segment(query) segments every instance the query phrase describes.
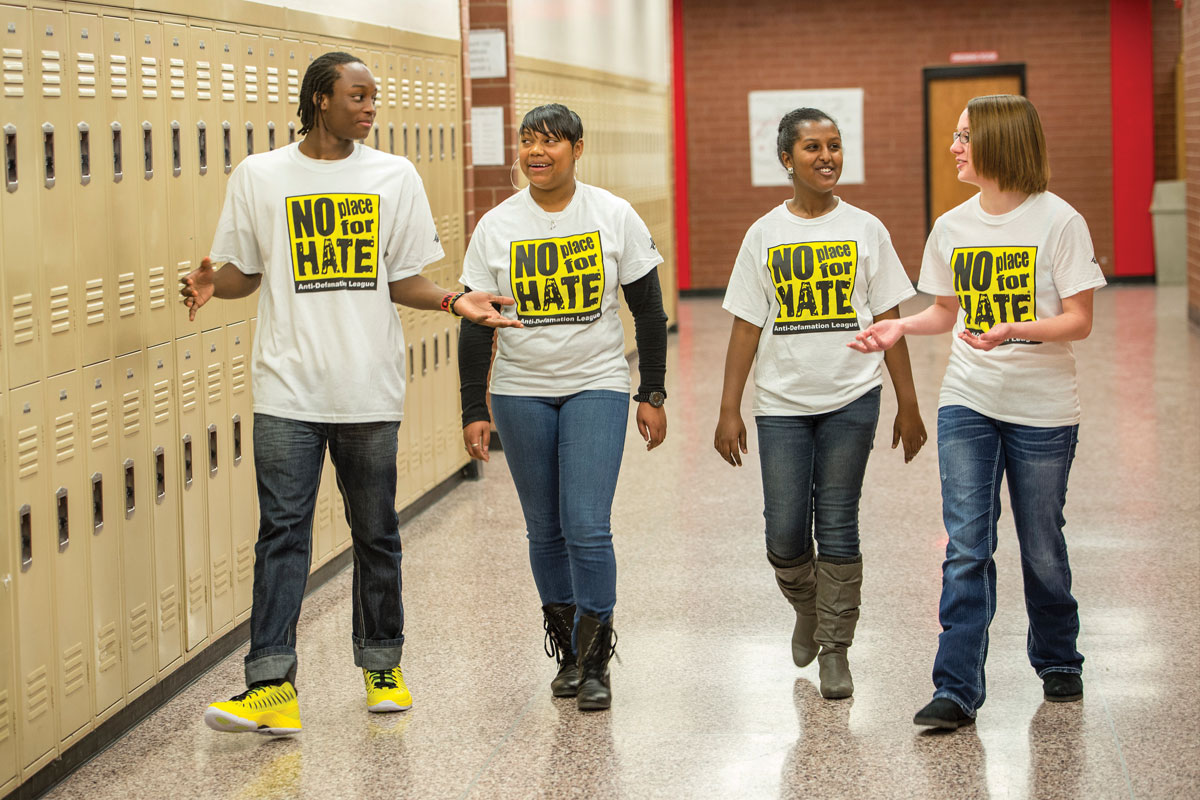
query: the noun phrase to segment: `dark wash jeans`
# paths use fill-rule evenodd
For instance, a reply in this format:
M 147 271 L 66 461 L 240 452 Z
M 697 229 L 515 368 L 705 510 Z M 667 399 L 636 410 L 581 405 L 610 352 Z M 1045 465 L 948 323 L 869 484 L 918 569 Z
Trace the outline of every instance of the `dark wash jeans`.
M 1076 649 L 1079 621 L 1076 601 L 1071 594 L 1071 574 L 1063 528 L 1068 476 L 1076 449 L 1078 426 L 1036 427 L 998 421 L 960 405 L 939 408 L 937 433 L 944 522 L 948 535 L 939 613 L 942 628 L 933 670 L 934 698 L 948 697 L 973 716 L 986 698 L 984 666 L 988 649 L 988 629 L 996 609 L 996 553 L 1001 479 L 1006 475 L 1020 554 L 1028 620 L 1027 645 L 1028 658 L 1039 677 L 1053 671 L 1081 673 L 1083 657 Z
M 328 445 L 351 529 L 353 554 L 352 641 L 355 664 L 365 669 L 384 670 L 400 664 L 404 622 L 401 595 L 401 543 L 395 506 L 398 421 L 338 424 L 305 422 L 255 413 L 254 448 L 261 520 L 256 548 L 251 623 L 251 648 L 245 659 L 245 682 L 296 680 L 296 629 L 310 566 L 311 532 L 325 449 Z

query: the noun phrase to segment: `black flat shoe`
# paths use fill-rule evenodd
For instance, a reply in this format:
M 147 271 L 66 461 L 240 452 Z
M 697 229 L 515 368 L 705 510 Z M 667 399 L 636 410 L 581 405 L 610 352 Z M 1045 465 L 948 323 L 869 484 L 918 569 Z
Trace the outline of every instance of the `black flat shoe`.
M 947 730 L 953 730 L 975 724 L 975 718 L 969 715 L 955 702 L 947 698 L 936 698 L 914 715 L 913 723 L 917 725 Z
M 1043 677 L 1044 699 L 1051 702 L 1072 702 L 1081 700 L 1083 696 L 1083 682 L 1080 674 L 1056 671 L 1047 673 Z

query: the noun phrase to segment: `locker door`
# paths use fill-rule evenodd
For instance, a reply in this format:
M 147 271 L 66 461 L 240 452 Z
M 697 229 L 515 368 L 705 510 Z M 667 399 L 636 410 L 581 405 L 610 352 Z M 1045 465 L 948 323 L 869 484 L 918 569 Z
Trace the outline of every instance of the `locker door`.
M 120 435 L 118 443 L 118 455 L 123 493 L 119 516 L 124 570 L 123 581 L 126 634 L 126 661 L 127 695 L 131 700 L 152 686 L 157 670 L 154 568 L 150 490 L 153 483 L 153 473 L 149 461 L 150 445 L 148 431 L 145 356 L 140 351 L 115 359 L 116 389 L 120 404 Z
M 114 321 L 114 353 L 123 354 L 138 350 L 141 345 L 141 315 L 145 307 L 142 281 L 138 280 L 141 233 L 138 191 L 141 163 L 142 133 L 137 116 L 136 95 L 138 72 L 133 43 L 133 27 L 131 19 L 106 14 L 102 20 L 105 50 L 106 144 L 100 149 L 109 159 L 104 178 L 107 188 L 109 258 L 117 293 L 117 315 Z
M 7 387 L 24 385 L 43 377 L 41 344 L 45 325 L 43 303 L 37 300 L 39 289 L 35 244 L 28 232 L 37 230 L 37 204 L 35 194 L 41 168 L 39 150 L 42 135 L 35 115 L 36 83 L 29 77 L 38 49 L 31 46 L 29 13 L 23 8 L 0 6 L 0 40 L 2 44 L 3 91 L 0 95 L 0 122 L 5 144 L 5 190 L 0 196 L 0 219 L 4 272 L 4 318 L 3 349 L 8 355 Z
M 412 421 L 407 412 L 410 407 L 407 398 L 412 389 L 411 368 L 411 356 L 412 349 L 410 337 L 411 328 L 405 325 L 403 309 L 401 309 L 402 324 L 406 343 L 402 356 L 404 360 L 404 373 L 406 381 L 406 410 L 398 432 L 396 508 L 400 509 L 407 505 L 411 494 L 410 449 L 410 432 L 412 428 Z
M 15 668 L 16 634 L 13 617 L 14 603 L 13 547 L 7 539 L 0 544 L 0 794 L 10 792 L 16 785 L 16 777 L 18 773 L 15 700 L 16 674 Z M 8 441 L 8 398 L 0 392 L 0 451 L 7 459 Z M 0 484 L 0 519 L 12 520 L 8 494 L 8 479 Z
M 55 758 L 58 743 L 53 704 L 55 673 L 55 642 L 52 611 L 55 526 L 49 506 L 49 468 L 44 419 L 45 413 L 42 383 L 34 383 L 9 393 L 10 447 L 6 472 L 10 482 L 13 501 L 11 524 L 16 551 L 17 652 L 21 699 L 18 713 L 21 747 L 20 763 L 26 776 Z
M 195 251 L 198 260 L 209 254 L 223 200 L 223 138 L 219 102 L 221 90 L 221 61 L 211 28 L 193 25 L 188 27 L 188 47 L 192 73 L 195 77 L 195 99 L 192 105 L 193 128 L 185 138 L 191 142 L 185 146 L 194 180 L 194 211 L 196 246 Z M 200 311 L 195 322 L 188 324 L 185 330 L 208 330 L 224 324 L 230 310 L 224 300 L 207 305 Z M 186 307 L 181 313 L 186 317 Z
M 397 55 L 393 52 L 385 52 L 383 56 L 385 74 L 384 91 L 381 109 L 386 108 L 387 117 L 385 122 L 387 142 L 386 149 L 390 154 L 401 154 L 401 144 L 399 139 L 402 117 L 399 106 L 399 84 L 398 61 Z
M 204 428 L 198 451 L 194 455 L 199 476 L 207 485 L 207 514 L 209 538 L 208 542 L 211 631 L 217 636 L 232 623 L 234 616 L 234 598 L 232 589 L 233 565 L 230 524 L 230 460 L 225 443 L 228 439 L 229 406 L 227 377 L 225 371 L 226 353 L 224 328 L 202 333 L 201 344 Z
M 90 653 L 93 673 L 96 719 L 99 724 L 122 708 L 125 690 L 123 663 L 124 625 L 122 607 L 122 568 L 119 518 L 122 492 L 116 436 L 115 384 L 111 360 L 84 368 L 82 386 L 86 443 L 86 490 L 90 501 L 87 527 L 90 532 L 90 577 L 93 642 Z
M 361 56 L 371 72 L 374 79 L 377 92 L 375 99 L 376 116 L 373 129 L 367 140 L 367 145 L 384 152 L 388 152 L 388 143 L 386 134 L 387 124 L 391 117 L 386 102 L 386 67 L 382 51 L 372 49 Z
M 433 451 L 435 465 L 435 482 L 439 482 L 453 471 L 452 462 L 454 455 L 449 449 L 448 432 L 448 425 L 451 409 L 451 399 L 448 391 L 451 386 L 451 375 L 448 348 L 450 315 L 444 314 L 436 320 L 439 324 L 430 334 L 433 356 L 433 387 L 431 405 L 431 412 L 434 442 Z
M 34 29 L 41 58 L 37 63 L 37 125 L 41 128 L 40 147 L 43 166 L 36 176 L 37 184 L 38 222 L 43 230 L 60 231 L 61 235 L 37 236 L 41 295 L 46 323 L 46 338 L 42 339 L 42 374 L 52 375 L 72 369 L 79 364 L 79 285 L 74 264 L 72 193 L 75 130 L 71 120 L 70 92 L 64 90 L 64 76 L 70 66 L 67 58 L 71 45 L 66 15 L 60 11 L 35 10 Z
M 75 230 L 90 234 L 72 236 L 82 302 L 80 346 L 82 364 L 93 364 L 110 357 L 113 348 L 112 331 L 116 300 L 108 243 L 104 239 L 107 230 L 106 189 L 107 175 L 105 150 L 108 146 L 101 71 L 104 67 L 103 38 L 98 15 L 71 11 L 68 15 L 69 39 L 68 56 L 71 80 L 69 84 L 72 130 L 65 131 L 60 146 L 61 180 L 72 187 Z M 74 162 L 71 169 L 66 169 L 69 152 Z
M 254 555 L 257 528 L 255 524 L 256 484 L 253 462 L 252 430 L 253 422 L 253 408 L 250 386 L 250 365 L 251 339 L 248 322 L 230 325 L 225 332 L 229 353 L 229 397 L 228 440 L 226 446 L 230 491 L 231 529 L 234 577 L 233 583 L 235 615 L 243 616 L 249 612 L 252 599 Z
M 263 117 L 266 129 L 263 135 L 263 151 L 270 151 L 287 144 L 287 123 L 292 116 L 287 101 L 287 69 L 288 65 L 287 52 L 288 43 L 276 36 L 263 33 L 261 46 L 264 72 L 260 100 L 263 104 Z
M 331 496 L 331 524 L 334 553 L 339 553 L 351 542 L 351 529 L 346 517 L 346 507 L 344 498 L 339 490 L 335 478 Z
M 214 152 L 220 159 L 217 172 L 218 200 L 218 215 L 225 196 L 229 177 L 234 167 L 246 156 L 242 97 L 244 90 L 241 76 L 244 51 L 239 45 L 238 34 L 231 30 L 215 29 L 213 33 L 214 49 L 212 56 L 214 63 L 214 93 L 218 102 L 219 125 L 216 132 L 219 138 L 218 146 Z M 223 300 L 218 304 L 223 308 L 224 324 L 243 321 L 249 318 L 250 299 L 241 298 L 232 300 Z M 211 328 L 211 320 L 203 325 L 204 330 Z M 256 302 L 257 296 L 251 298 Z
M 185 636 L 186 648 L 190 653 L 207 639 L 209 628 L 208 581 L 207 481 L 205 477 L 206 441 L 201 377 L 203 361 L 200 335 L 181 338 L 175 345 L 175 366 L 178 390 L 178 419 L 175 493 L 179 499 L 179 524 L 183 546 Z
M 310 56 L 315 48 L 315 44 L 296 40 L 284 40 L 287 51 L 287 60 L 285 77 L 286 93 L 287 143 L 298 140 L 299 121 L 298 114 L 299 92 L 303 76 L 311 60 Z
M 138 19 L 134 21 L 135 51 L 137 62 L 136 103 L 138 125 L 138 168 L 136 178 L 140 218 L 140 278 L 146 303 L 144 310 L 144 341 L 148 347 L 172 341 L 174 336 L 174 300 L 177 295 L 175 268 L 169 267 L 169 251 L 168 182 L 172 179 L 168 145 L 172 140 L 165 109 L 169 88 L 164 68 L 164 26 L 157 21 Z
M 175 362 L 173 345 L 163 345 L 147 350 L 146 373 L 149 377 L 150 404 L 148 481 L 152 498 L 150 509 L 155 568 L 156 616 L 159 675 L 163 674 L 182 655 L 181 595 L 183 558 L 181 554 L 179 520 L 180 515 L 178 461 L 176 430 L 177 398 L 174 389 Z
M 54 603 L 57 667 L 56 693 L 60 741 L 64 749 L 90 730 L 93 716 L 90 676 L 91 617 L 88 566 L 90 501 L 84 479 L 86 453 L 82 439 L 81 411 L 83 407 L 81 372 L 73 371 L 47 380 L 48 440 L 52 445 L 48 461 L 51 514 L 55 531 L 54 570 Z
M 241 85 L 242 89 L 238 105 L 241 123 L 238 129 L 242 141 L 236 145 L 244 155 L 267 151 L 266 107 L 267 103 L 266 43 L 253 29 L 242 29 L 237 33 L 236 52 L 240 59 Z
M 436 333 L 431 323 L 432 313 L 426 313 L 426 317 L 422 322 L 422 330 L 420 360 L 420 395 L 417 399 L 420 424 L 422 493 L 430 491 L 438 481 L 435 445 L 437 421 L 435 402 L 437 398 L 436 385 L 432 361 L 432 351 Z
M 162 179 L 166 184 L 168 263 L 173 266 L 169 272 L 167 299 L 174 318 L 173 335 L 179 337 L 199 331 L 200 322 L 189 322 L 187 309 L 178 293 L 179 279 L 192 271 L 199 262 L 198 252 L 201 244 L 198 240 L 196 226 L 196 210 L 193 198 L 197 182 L 198 145 L 194 113 L 196 85 L 194 74 L 189 87 L 189 63 L 188 32 L 185 25 L 164 21 L 162 35 L 167 76 L 164 87 L 166 156 L 170 162 L 162 164 Z M 215 311 L 217 303 L 204 312 Z

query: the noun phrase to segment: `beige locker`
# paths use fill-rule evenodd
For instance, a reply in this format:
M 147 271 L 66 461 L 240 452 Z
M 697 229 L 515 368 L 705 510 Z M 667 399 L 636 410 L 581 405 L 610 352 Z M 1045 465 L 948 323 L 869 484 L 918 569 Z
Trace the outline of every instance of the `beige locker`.
M 35 112 L 37 86 L 33 76 L 38 48 L 30 42 L 30 14 L 23 8 L 0 6 L 0 41 L 2 48 L 3 91 L 0 95 L 0 129 L 3 133 L 5 150 L 4 190 L 0 195 L 0 247 L 3 251 L 4 278 L 3 345 L 8 364 L 7 387 L 17 387 L 43 378 L 41 344 L 45 329 L 43 304 L 38 300 L 39 282 L 35 244 L 29 233 L 38 229 L 36 193 L 39 185 L 41 133 Z
M 242 618 L 249 613 L 252 599 L 254 559 L 254 547 L 257 539 L 256 516 L 255 510 L 257 498 L 252 445 L 253 409 L 250 379 L 251 336 L 249 322 L 230 325 L 226 330 L 229 371 L 229 415 L 226 445 L 230 499 L 234 603 L 235 615 Z
M 207 437 L 204 424 L 203 365 L 202 343 L 199 334 L 179 339 L 175 345 L 175 365 L 177 392 L 176 473 L 175 491 L 178 497 L 179 513 L 178 520 L 183 548 L 185 647 L 191 653 L 207 640 L 209 631 L 209 601 L 208 520 L 206 462 Z
M 78 286 L 82 303 L 80 344 L 82 365 L 90 365 L 109 358 L 113 349 L 112 320 L 116 311 L 116 290 L 105 233 L 107 229 L 106 186 L 108 179 L 105 150 L 109 146 L 102 87 L 104 59 L 100 20 L 95 13 L 68 12 L 70 80 L 69 84 L 72 130 L 64 132 L 61 153 L 64 188 L 69 184 L 73 195 L 74 229 L 91 233 L 73 237 Z M 74 159 L 73 168 L 67 170 L 68 147 Z M 67 136 L 75 138 L 73 143 L 67 142 Z
M 411 494 L 410 461 L 409 453 L 410 449 L 409 440 L 413 422 L 406 412 L 398 430 L 398 444 L 396 464 L 397 472 L 396 508 L 400 509 L 407 505 Z M 407 400 L 408 394 L 412 387 L 410 364 L 411 364 L 409 353 L 413 350 L 409 338 L 410 330 L 405 326 L 404 333 L 407 344 L 403 354 L 405 361 L 404 367 L 406 382 L 406 409 L 410 407 Z
M 387 124 L 391 117 L 386 102 L 386 67 L 382 50 L 371 49 L 365 53 L 359 54 L 372 73 L 377 91 L 374 104 L 376 113 L 373 130 L 368 138 L 367 143 L 375 149 L 389 153 L 386 133 L 387 129 Z
M 53 703 L 56 659 L 53 621 L 53 561 L 55 528 L 49 502 L 49 453 L 45 428 L 45 408 L 42 383 L 34 383 L 9 393 L 9 447 L 6 471 L 13 500 L 9 525 L 16 550 L 17 568 L 14 575 L 16 589 L 17 651 L 20 703 L 17 717 L 20 743 L 20 763 L 24 775 L 29 775 L 56 757 L 58 743 Z
M 326 449 L 314 512 L 311 536 L 311 564 L 314 569 L 327 561 L 333 554 L 334 543 L 333 520 L 333 495 L 337 492 L 335 472 L 328 450 Z
M 426 318 L 423 322 L 422 329 L 420 370 L 421 374 L 419 404 L 420 432 L 422 468 L 421 494 L 433 489 L 439 480 L 436 455 L 437 409 L 436 405 L 437 399 L 435 373 L 433 366 L 433 349 L 437 334 L 433 325 L 432 312 L 426 312 Z
M 191 105 L 193 121 L 189 144 L 184 149 L 184 161 L 192 172 L 194 180 L 193 192 L 196 251 L 197 262 L 209 254 L 223 202 L 224 178 L 224 130 L 221 123 L 221 55 L 214 39 L 214 30 L 203 26 L 190 25 L 188 29 L 189 73 L 195 79 L 187 85 L 194 88 L 194 101 Z M 195 322 L 187 325 L 184 331 L 207 330 L 224 325 L 233 310 L 225 300 L 208 304 L 199 312 Z
M 434 452 L 436 467 L 436 481 L 440 482 L 456 470 L 457 448 L 453 448 L 454 418 L 456 407 L 452 393 L 457 387 L 457 369 L 451 358 L 451 322 L 454 318 L 447 314 L 442 314 L 437 321 L 441 324 L 432 332 L 434 361 L 434 387 L 431 413 L 434 421 Z
M 229 414 L 228 380 L 225 368 L 227 357 L 224 329 L 214 329 L 201 334 L 202 386 L 204 425 L 199 450 L 195 454 L 198 477 L 206 483 L 207 505 L 210 606 L 210 629 L 214 635 L 220 635 L 232 624 L 235 613 L 233 586 L 233 559 L 230 523 L 230 454 L 227 449 Z
M 240 62 L 241 91 L 239 100 L 240 118 L 239 136 L 243 139 L 238 145 L 243 156 L 267 151 L 267 106 L 266 43 L 256 30 L 242 28 L 238 33 L 236 47 Z
M 351 542 L 351 530 L 347 515 L 345 499 L 337 485 L 336 473 L 332 495 L 331 522 L 334 553 L 340 553 Z
M 155 588 L 151 504 L 151 491 L 154 481 L 150 458 L 147 399 L 147 375 L 144 352 L 134 352 L 115 360 L 115 388 L 120 406 L 120 433 L 118 443 L 118 455 L 123 493 L 119 517 L 121 533 L 125 627 L 126 690 L 130 700 L 152 686 L 157 672 L 157 634 L 155 620 Z
M 255 492 L 254 501 L 252 505 L 254 513 L 252 531 L 253 540 L 256 542 L 261 519 L 260 511 L 257 500 L 257 480 L 255 474 Z M 251 380 L 251 419 L 249 425 L 247 442 L 244 446 L 248 451 L 249 456 L 253 461 L 254 455 L 253 432 L 253 384 Z M 252 317 L 249 322 L 250 326 L 250 342 L 251 364 L 252 369 L 253 350 L 257 332 L 257 317 Z
M 0 797 L 11 791 L 16 785 L 18 770 L 18 753 L 16 724 L 16 632 L 13 615 L 14 607 L 14 555 L 10 536 L 0 547 Z M 0 391 L 0 453 L 7 453 L 8 431 L 8 414 L 7 397 Z M 7 521 L 12 519 L 8 493 L 9 487 L 6 479 L 0 486 L 0 519 Z
M 124 668 L 124 635 L 120 525 L 119 521 L 123 487 L 118 460 L 116 387 L 111 360 L 83 368 L 82 388 L 86 449 L 85 482 L 90 504 L 87 525 L 90 532 L 89 553 L 93 642 L 89 655 L 93 672 L 95 716 L 99 724 L 124 706 L 125 684 Z
M 90 730 L 94 712 L 90 677 L 91 617 L 89 581 L 89 498 L 84 477 L 86 457 L 81 416 L 83 410 L 82 377 L 80 371 L 72 371 L 46 380 L 49 485 L 52 519 L 55 530 L 54 569 L 54 605 L 57 665 L 55 694 L 61 747 L 68 747 Z
M 287 144 L 287 123 L 292 117 L 291 108 L 288 103 L 287 84 L 288 56 L 289 49 L 294 53 L 292 42 L 286 42 L 274 33 L 263 32 L 261 39 L 261 48 L 263 61 L 259 100 L 262 105 L 262 116 L 264 127 L 262 151 L 270 151 Z
M 233 169 L 246 156 L 246 128 L 243 120 L 245 87 L 243 72 L 245 53 L 236 31 L 218 28 L 213 30 L 214 91 L 218 104 L 220 146 L 218 152 L 221 160 L 217 174 L 218 193 L 220 200 L 218 211 L 225 198 L 229 177 Z M 221 301 L 225 324 L 244 321 L 251 317 L 252 303 L 257 303 L 257 295 L 249 297 Z M 211 320 L 202 325 L 205 330 L 211 329 Z
M 132 21 L 126 17 L 106 14 L 102 19 L 105 63 L 104 76 L 107 144 L 100 149 L 109 157 L 106 173 L 108 218 L 106 229 L 110 263 L 117 294 L 117 313 L 114 319 L 114 354 L 125 354 L 140 349 L 142 342 L 142 314 L 145 307 L 143 282 L 139 280 L 141 234 L 138 191 L 141 165 L 142 133 L 137 115 L 136 101 L 137 67 L 134 49 Z
M 203 310 L 203 316 L 195 322 L 188 322 L 188 311 L 179 294 L 179 280 L 196 268 L 209 242 L 201 242 L 197 234 L 196 208 L 193 195 L 196 189 L 198 157 L 198 137 L 194 110 L 196 78 L 189 70 L 188 28 L 179 22 L 163 21 L 163 30 L 165 78 L 163 84 L 167 162 L 162 165 L 161 178 L 166 184 L 166 202 L 168 246 L 168 262 L 172 267 L 168 278 L 167 299 L 174 321 L 172 336 L 177 338 L 198 332 L 205 316 L 216 311 L 217 304 Z
M 176 429 L 178 399 L 175 389 L 175 361 L 173 343 L 149 349 L 146 354 L 146 369 L 149 391 L 149 457 L 147 479 L 150 483 L 151 501 L 149 507 L 153 540 L 155 587 L 155 619 L 158 643 L 157 661 L 160 676 L 171 670 L 183 651 L 183 625 L 181 620 L 183 575 L 183 559 L 181 548 L 178 460 Z
M 139 279 L 146 302 L 143 311 L 144 341 L 147 348 L 173 341 L 175 324 L 175 299 L 178 295 L 176 269 L 170 262 L 170 224 L 167 183 L 172 179 L 170 149 L 172 138 L 165 108 L 169 84 L 168 71 L 164 69 L 164 27 L 159 21 L 139 18 L 134 21 L 136 68 L 136 98 L 139 165 L 135 181 L 139 200 L 140 240 Z
M 383 53 L 384 73 L 384 89 L 379 100 L 378 107 L 380 114 L 385 116 L 384 126 L 387 140 L 386 149 L 390 154 L 401 154 L 400 129 L 403 119 L 399 105 L 399 84 L 398 57 L 395 52 L 390 51 Z

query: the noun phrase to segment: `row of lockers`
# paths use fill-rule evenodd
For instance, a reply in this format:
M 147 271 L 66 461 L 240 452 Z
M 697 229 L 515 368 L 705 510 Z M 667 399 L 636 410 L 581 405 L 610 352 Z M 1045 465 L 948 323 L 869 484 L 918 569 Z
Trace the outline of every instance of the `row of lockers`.
M 309 62 L 323 51 L 344 50 L 360 57 L 372 69 L 378 85 L 377 124 L 366 144 L 409 157 L 422 176 L 449 262 L 458 264 L 464 248 L 459 60 L 452 55 L 389 51 L 363 44 L 200 20 L 186 20 L 99 6 L 38 4 L 36 8 L 0 5 L 3 86 L 0 107 L 5 153 L 5 191 L 0 194 L 0 279 L 3 285 L 3 388 L 11 388 L 254 316 L 253 299 L 226 302 L 191 324 L 175 299 L 178 277 L 191 271 L 209 249 L 231 170 L 243 157 L 296 140 L 299 86 Z
M 5 453 L 0 515 L 11 529 L 0 557 L 0 733 L 0 787 L 31 774 L 249 614 L 257 523 L 249 362 L 254 318 L 32 383 L 0 395 L 0 452 Z M 457 325 L 449 315 L 425 313 L 424 334 L 408 339 L 408 394 L 399 443 L 397 509 L 404 507 L 464 466 L 457 401 Z M 312 557 L 314 570 L 348 546 L 350 536 L 342 500 L 327 456 L 313 528 Z

